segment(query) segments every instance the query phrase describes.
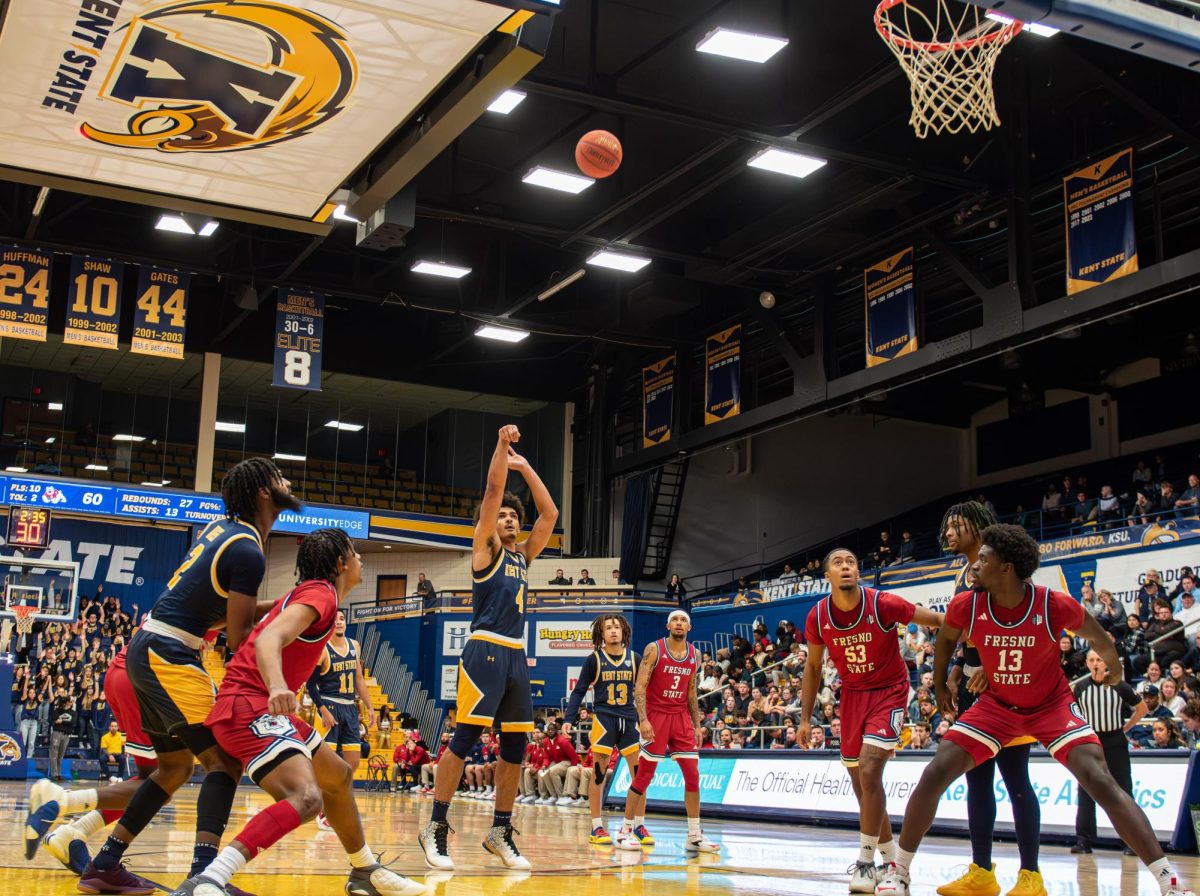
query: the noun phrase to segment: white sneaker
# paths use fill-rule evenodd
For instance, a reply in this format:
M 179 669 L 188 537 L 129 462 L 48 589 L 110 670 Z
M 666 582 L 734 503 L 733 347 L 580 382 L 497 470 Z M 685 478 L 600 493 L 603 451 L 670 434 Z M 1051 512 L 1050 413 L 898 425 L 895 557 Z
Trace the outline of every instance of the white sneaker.
M 455 866 L 448 852 L 448 836 L 451 831 L 447 822 L 441 823 L 430 821 L 418 836 L 418 841 L 424 853 L 426 862 L 431 868 L 441 871 L 453 871 Z
M 396 873 L 378 863 L 374 867 L 367 869 L 353 868 L 343 889 L 348 896 L 419 896 L 426 892 L 426 886 Z
M 569 806 L 573 804 L 574 800 L 572 797 L 564 795 L 559 798 L 555 801 L 555 805 L 560 806 Z
M 614 842 L 616 848 L 620 850 L 642 852 L 642 846 L 640 842 L 633 833 L 632 829 L 628 827 L 622 827 L 616 836 Z
M 847 869 L 850 874 L 849 893 L 870 894 L 875 892 L 878 879 L 876 866 L 871 862 L 857 862 Z
M 332 827 L 328 821 L 324 813 L 319 813 L 316 818 L 316 824 L 319 830 L 326 831 L 333 831 Z
M 76 875 L 81 875 L 91 860 L 85 838 L 82 833 L 69 824 L 63 824 L 43 838 L 42 843 L 48 853 Z
M 694 836 L 689 836 L 685 842 L 685 850 L 689 852 L 715 854 L 720 854 L 720 846 L 704 837 L 702 831 Z
M 909 896 L 909 882 L 908 875 L 900 871 L 895 863 L 890 863 L 875 888 L 875 893 L 879 896 Z
M 486 801 L 495 801 L 496 797 L 494 791 L 489 790 L 485 791 L 481 798 Z
M 529 804 L 534 802 L 538 798 L 534 795 L 530 794 L 525 795 L 521 796 L 515 801 L 523 804 Z
M 1194 896 L 1191 890 L 1180 885 L 1177 878 L 1172 878 L 1171 884 L 1166 892 L 1165 896 Z
M 510 825 L 492 827 L 487 838 L 482 844 L 485 849 L 500 858 L 507 868 L 518 870 L 529 870 L 531 866 L 528 860 L 521 855 L 513 839 L 514 828 Z

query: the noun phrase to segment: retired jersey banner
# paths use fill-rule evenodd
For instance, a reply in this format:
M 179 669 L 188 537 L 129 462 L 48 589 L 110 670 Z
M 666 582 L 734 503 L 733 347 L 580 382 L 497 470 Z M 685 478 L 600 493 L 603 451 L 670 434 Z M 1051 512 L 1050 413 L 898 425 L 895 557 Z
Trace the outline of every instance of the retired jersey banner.
M 866 367 L 872 367 L 916 351 L 918 347 L 914 275 L 913 248 L 909 247 L 864 271 L 866 334 Z
M 183 359 L 190 275 L 174 270 L 142 265 L 140 271 L 130 352 L 179 359 Z
M 709 424 L 738 415 L 740 411 L 740 357 L 742 328 L 740 324 L 708 337 L 706 341 L 706 371 L 704 424 Z
M 319 391 L 321 387 L 323 340 L 324 297 L 308 290 L 282 288 L 278 290 L 273 379 L 273 386 L 314 391 Z
M 1138 267 L 1133 195 L 1133 149 L 1129 148 L 1065 177 L 1063 181 L 1065 209 L 1067 254 L 1067 293 L 1071 295 L 1137 271 Z
M 63 340 L 64 344 L 117 350 L 120 315 L 120 302 L 124 265 L 118 262 L 82 256 L 72 256 L 69 295 Z
M 643 369 L 643 392 L 644 396 L 643 413 L 644 432 L 643 447 L 647 448 L 668 441 L 671 437 L 673 410 L 673 398 L 676 356 L 672 355 Z
M 19 247 L 8 247 L 0 251 L 0 337 L 4 337 L 45 342 L 47 337 L 51 266 L 52 256 L 47 252 Z

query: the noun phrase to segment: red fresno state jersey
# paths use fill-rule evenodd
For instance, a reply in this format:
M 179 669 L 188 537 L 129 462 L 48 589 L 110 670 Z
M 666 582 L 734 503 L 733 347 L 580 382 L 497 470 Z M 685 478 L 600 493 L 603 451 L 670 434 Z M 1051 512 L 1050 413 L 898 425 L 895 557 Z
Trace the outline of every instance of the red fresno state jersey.
M 694 646 L 688 642 L 684 659 L 677 659 L 670 654 L 665 638 L 656 642 L 657 658 L 650 674 L 647 686 L 647 711 L 658 713 L 688 713 L 688 696 L 692 680 L 697 671 L 697 656 Z
M 826 597 L 810 610 L 805 627 L 806 640 L 811 644 L 821 644 L 825 646 L 845 686 L 858 690 L 870 690 L 893 687 L 901 680 L 907 680 L 908 674 L 900 653 L 897 631 L 897 624 L 907 625 L 915 614 L 915 605 L 897 596 L 860 585 L 860 598 L 857 612 L 848 615 L 833 605 L 831 595 Z
M 1081 604 L 1069 595 L 1026 582 L 1024 599 L 1018 606 L 1011 608 L 996 606 L 987 593 L 963 592 L 953 597 L 946 615 L 946 625 L 963 630 L 962 638 L 973 643 L 980 656 L 982 666 L 988 675 L 990 693 L 1002 702 L 1019 709 L 1043 708 L 1065 695 L 1067 700 L 1073 699 L 1059 660 L 1058 633 L 1064 629 L 1077 630 L 1083 622 L 1084 611 Z
M 253 696 L 269 696 L 258 668 L 255 649 L 258 635 L 277 618 L 289 606 L 300 604 L 310 606 L 319 614 L 313 624 L 282 650 L 281 663 L 285 682 L 290 690 L 296 691 L 305 683 L 318 664 L 333 630 L 337 610 L 338 596 L 332 584 L 323 580 L 309 580 L 301 583 L 284 597 L 279 600 L 255 627 L 246 642 L 240 646 L 227 666 L 225 676 L 220 688 L 222 694 Z

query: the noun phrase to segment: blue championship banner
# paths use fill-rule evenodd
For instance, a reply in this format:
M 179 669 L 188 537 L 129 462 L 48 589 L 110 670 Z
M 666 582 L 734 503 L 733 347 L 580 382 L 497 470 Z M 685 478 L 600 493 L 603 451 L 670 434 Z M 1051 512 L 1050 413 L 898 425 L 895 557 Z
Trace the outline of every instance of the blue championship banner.
M 123 279 L 124 265 L 118 262 L 82 256 L 71 256 L 71 287 L 63 338 L 64 344 L 117 350 L 120 315 L 120 296 Z
M 306 289 L 278 289 L 273 378 L 273 386 L 315 391 L 319 391 L 321 387 L 323 341 L 324 297 Z
M 42 251 L 13 246 L 0 250 L 0 336 L 44 342 L 47 338 L 51 264 L 51 254 Z
M 866 334 L 866 366 L 872 367 L 916 351 L 918 347 L 913 256 L 913 248 L 909 247 L 864 271 Z
M 740 355 L 742 328 L 739 324 L 708 337 L 706 341 L 706 372 L 704 424 L 708 425 L 738 415 L 740 411 Z
M 673 397 L 676 356 L 672 355 L 643 369 L 643 422 L 644 426 L 643 447 L 648 448 L 669 440 L 671 436 L 673 409 Z
M 143 265 L 140 270 L 133 330 L 130 351 L 135 353 L 180 359 L 184 358 L 184 344 L 190 275 L 173 270 Z
M 1067 293 L 1071 295 L 1137 271 L 1138 267 L 1133 195 L 1133 149 L 1129 148 L 1063 178 L 1067 253 Z

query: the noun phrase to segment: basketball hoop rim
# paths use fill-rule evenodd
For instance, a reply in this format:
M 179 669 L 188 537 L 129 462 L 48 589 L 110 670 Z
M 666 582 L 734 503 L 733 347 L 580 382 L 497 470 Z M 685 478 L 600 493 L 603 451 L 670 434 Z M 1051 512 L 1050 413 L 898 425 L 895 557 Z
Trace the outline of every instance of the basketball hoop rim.
M 934 53 L 965 51 L 979 45 L 991 43 L 1000 40 L 1007 41 L 1019 34 L 1023 26 L 1022 22 L 1014 20 L 993 31 L 979 37 L 946 43 L 917 41 L 898 35 L 893 32 L 887 19 L 887 13 L 892 9 L 908 2 L 908 0 L 882 0 L 876 7 L 874 19 L 877 31 L 884 40 L 903 50 L 913 50 Z
M 15 625 L 20 632 L 27 633 L 31 631 L 32 623 L 32 617 L 37 613 L 38 607 L 29 605 L 15 605 L 8 608 L 14 617 Z M 25 626 L 21 627 L 24 622 Z

